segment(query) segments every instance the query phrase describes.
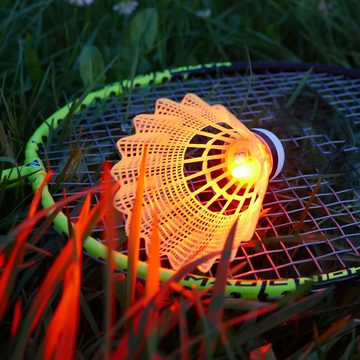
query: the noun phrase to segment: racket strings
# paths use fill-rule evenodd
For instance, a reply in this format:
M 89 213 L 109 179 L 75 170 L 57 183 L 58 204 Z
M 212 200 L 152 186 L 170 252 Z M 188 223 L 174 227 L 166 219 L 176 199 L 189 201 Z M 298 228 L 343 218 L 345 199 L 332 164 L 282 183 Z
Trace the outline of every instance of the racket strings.
M 351 139 L 351 133 L 340 135 L 333 131 L 334 120 L 327 119 L 340 116 L 346 126 L 355 133 L 360 127 L 360 80 L 325 74 L 312 74 L 309 78 L 304 99 L 298 99 L 300 105 L 290 112 L 284 107 L 284 99 L 288 99 L 303 77 L 304 73 L 281 72 L 256 75 L 245 77 L 237 73 L 229 74 L 218 79 L 208 75 L 200 79 L 192 78 L 134 89 L 130 95 L 116 96 L 100 100 L 85 107 L 75 115 L 69 137 L 60 143 L 56 143 L 57 133 L 61 128 L 54 131 L 51 143 L 45 144 L 39 153 L 42 160 L 48 159 L 50 165 L 56 172 L 53 185 L 60 179 L 62 188 L 66 188 L 69 195 L 95 184 L 99 181 L 101 164 L 105 159 L 114 163 L 119 160 L 116 147 L 117 140 L 133 131 L 130 119 L 140 113 L 153 112 L 156 98 L 167 97 L 179 102 L 185 93 L 193 92 L 213 104 L 222 104 L 244 123 L 250 125 L 256 118 L 258 125 L 275 132 L 281 138 L 286 149 L 287 159 L 282 175 L 270 183 L 262 208 L 267 211 L 259 221 L 255 235 L 251 242 L 240 247 L 232 267 L 242 264 L 238 273 L 231 275 L 235 278 L 273 278 L 307 276 L 315 273 L 333 271 L 355 264 L 351 257 L 359 255 L 360 243 L 360 197 L 353 184 L 344 174 L 359 175 L 359 166 L 351 160 L 358 149 Z M 300 234 L 295 233 L 317 181 L 321 177 L 321 185 L 303 220 Z M 122 218 L 117 226 L 122 251 L 127 252 Z M 72 215 L 76 218 L 81 202 L 71 205 Z M 104 227 L 100 224 L 93 235 L 100 239 Z M 303 102 L 308 108 L 306 115 L 313 112 L 313 118 L 305 119 Z M 55 200 L 61 198 L 62 194 L 61 190 L 52 194 Z M 71 162 L 71 157 L 76 150 L 82 153 Z M 147 259 L 143 247 L 141 258 Z M 216 264 L 209 274 L 214 276 Z M 161 263 L 166 267 L 166 259 Z

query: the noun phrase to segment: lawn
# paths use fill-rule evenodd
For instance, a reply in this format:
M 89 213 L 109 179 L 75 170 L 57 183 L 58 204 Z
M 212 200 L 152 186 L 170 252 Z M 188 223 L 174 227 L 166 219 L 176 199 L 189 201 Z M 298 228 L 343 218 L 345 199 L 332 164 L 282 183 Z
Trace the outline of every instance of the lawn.
M 69 239 L 51 226 L 53 216 L 39 206 L 39 192 L 35 195 L 28 186 L 0 185 L 0 349 L 5 358 L 157 358 L 281 359 L 285 358 L 314 359 L 331 358 L 356 359 L 360 354 L 359 319 L 359 285 L 332 287 L 308 295 L 306 285 L 280 299 L 247 300 L 224 297 L 225 276 L 218 275 L 213 292 L 190 290 L 174 282 L 159 287 L 156 272 L 159 254 L 153 253 L 150 274 L 145 281 L 135 280 L 136 259 L 127 273 L 114 271 L 115 262 L 102 263 L 82 253 L 81 243 L 101 219 L 110 225 L 118 221 L 111 205 L 114 190 L 107 175 L 97 176 L 105 194 L 96 205 L 94 188 L 85 190 L 82 198 L 70 198 L 72 180 L 56 173 L 52 180 L 47 178 L 58 193 L 56 211 L 76 208 L 78 219 Z M 193 1 L 148 0 L 140 1 L 76 0 L 24 1 L 0 0 L 0 170 L 22 164 L 27 141 L 43 121 L 67 104 L 107 85 L 152 72 L 192 65 L 225 62 L 275 61 L 319 63 L 360 69 L 360 3 L 355 0 L 262 1 L 258 0 L 226 1 L 199 0 Z M 293 114 L 306 124 L 306 87 L 301 82 L 283 108 L 292 108 Z M 84 169 L 79 164 L 83 144 L 77 144 L 64 167 L 72 172 L 78 182 Z M 77 126 L 75 116 L 55 133 L 63 143 L 85 129 Z M 334 116 L 332 126 L 336 139 L 351 138 L 355 145 L 360 144 L 358 134 L 340 126 Z M 231 232 L 217 271 L 227 273 L 226 256 L 232 241 Z M 112 240 L 116 237 L 109 225 L 102 232 L 110 247 L 118 247 Z M 136 113 L 136 109 L 125 105 L 124 112 L 128 122 Z M 161 89 L 163 97 L 171 97 L 165 84 Z M 118 155 L 115 148 L 108 160 L 115 162 Z M 142 94 L 131 88 L 123 99 L 131 98 L 132 92 Z M 44 149 L 54 149 L 52 141 L 47 140 Z M 87 170 L 101 173 L 100 160 L 98 166 Z M 348 155 L 348 160 L 356 165 L 359 160 Z M 140 229 L 134 221 L 133 238 Z M 128 128 L 120 128 L 124 134 L 131 128 L 127 121 Z M 184 276 L 190 269 L 185 269 L 177 275 Z M 145 107 L 153 108 L 154 98 Z M 141 205 L 142 196 L 140 192 L 136 197 Z M 359 186 L 356 178 L 352 183 Z

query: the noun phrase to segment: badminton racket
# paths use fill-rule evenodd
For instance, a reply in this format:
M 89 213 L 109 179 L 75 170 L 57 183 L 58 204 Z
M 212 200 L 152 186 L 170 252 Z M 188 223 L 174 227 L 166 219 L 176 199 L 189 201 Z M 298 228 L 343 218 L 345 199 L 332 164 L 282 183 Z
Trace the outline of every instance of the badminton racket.
M 156 100 L 163 97 L 179 102 L 186 93 L 195 93 L 210 104 L 222 104 L 249 128 L 265 128 L 280 137 L 286 153 L 286 161 L 282 173 L 270 182 L 263 203 L 263 209 L 252 240 L 240 245 L 230 270 L 225 291 L 228 296 L 256 299 L 278 298 L 306 283 L 315 289 L 356 279 L 359 273 L 360 229 L 360 72 L 326 65 L 255 62 L 250 65 L 246 63 L 221 63 L 186 67 L 153 73 L 107 86 L 86 96 L 75 110 L 70 104 L 58 110 L 40 125 L 29 139 L 26 147 L 24 165 L 2 171 L 0 181 L 10 183 L 26 177 L 34 191 L 39 187 L 47 172 L 47 163 L 55 171 L 52 181 L 42 192 L 42 206 L 46 208 L 62 197 L 62 188 L 71 195 L 97 183 L 100 177 L 101 165 L 105 160 L 115 164 L 121 159 L 116 146 L 118 140 L 133 133 L 132 119 L 139 113 L 153 113 Z M 100 240 L 104 225 L 100 224 L 84 243 L 85 252 L 95 258 L 105 261 L 107 254 L 106 242 Z M 216 264 L 205 274 L 195 272 L 186 276 L 180 283 L 186 287 L 211 288 L 215 280 Z M 115 253 L 116 266 L 121 271 L 126 271 L 128 263 L 124 222 L 120 220 L 117 230 L 122 250 Z M 61 211 L 54 220 L 55 229 L 68 236 L 68 219 Z M 147 270 L 145 249 L 142 245 L 137 271 L 139 278 L 145 278 Z M 163 283 L 174 274 L 165 258 L 161 263 L 160 278 Z M 71 204 L 70 209 L 72 220 L 76 220 L 78 204 Z

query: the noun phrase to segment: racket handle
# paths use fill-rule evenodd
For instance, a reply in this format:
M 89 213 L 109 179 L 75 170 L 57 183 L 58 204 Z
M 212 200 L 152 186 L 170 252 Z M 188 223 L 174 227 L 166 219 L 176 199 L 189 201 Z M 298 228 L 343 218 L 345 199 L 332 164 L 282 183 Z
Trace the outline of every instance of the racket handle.
M 9 168 L 1 171 L 0 176 L 0 184 L 5 186 L 7 188 L 11 188 L 18 185 L 23 184 L 24 180 L 30 175 L 35 173 L 42 168 L 40 164 L 37 160 L 35 160 L 27 164 L 16 167 Z

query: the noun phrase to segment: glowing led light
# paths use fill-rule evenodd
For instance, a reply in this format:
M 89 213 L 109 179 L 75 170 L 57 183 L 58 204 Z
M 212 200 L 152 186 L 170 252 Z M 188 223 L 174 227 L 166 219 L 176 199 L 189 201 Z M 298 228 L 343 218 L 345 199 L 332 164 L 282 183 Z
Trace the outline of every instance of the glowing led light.
M 261 172 L 261 165 L 259 161 L 255 158 L 251 156 L 240 156 L 237 158 L 235 158 L 234 165 L 231 171 L 232 176 L 241 181 L 248 183 L 255 183 L 259 177 Z
M 158 221 L 160 244 L 160 254 L 167 257 L 172 267 L 178 269 L 196 257 L 202 257 L 211 253 L 218 253 L 222 250 L 230 229 L 237 219 L 238 224 L 234 240 L 233 259 L 237 248 L 243 242 L 249 241 L 252 237 L 258 220 L 269 179 L 281 170 L 284 158 L 281 143 L 273 134 L 263 129 L 249 130 L 225 108 L 219 104 L 211 106 L 193 94 L 187 94 L 181 102 L 177 103 L 167 99 L 159 99 L 156 103 L 155 113 L 135 116 L 134 122 L 136 134 L 118 140 L 118 146 L 122 159 L 112 169 L 113 176 L 120 184 L 120 189 L 114 200 L 115 207 L 126 215 L 126 229 L 128 233 L 137 186 L 137 178 L 145 143 L 147 145 L 146 170 L 146 179 L 141 227 L 141 236 L 145 241 L 145 250 L 149 253 L 152 223 L 155 213 Z M 199 265 L 200 270 L 205 272 L 209 270 L 219 255 Z
M 248 138 L 246 140 L 242 139 L 239 140 L 230 145 L 227 150 L 226 161 L 227 166 L 232 176 L 240 182 L 248 184 L 252 184 L 256 183 L 261 175 L 263 167 L 267 167 L 271 166 L 271 157 L 267 148 L 258 138 L 250 133 Z M 264 177 L 268 176 L 264 170 Z

